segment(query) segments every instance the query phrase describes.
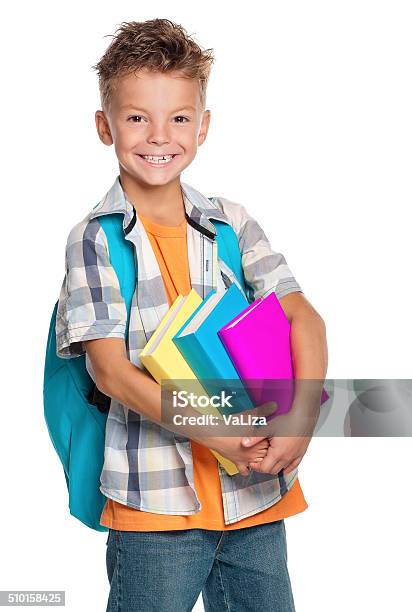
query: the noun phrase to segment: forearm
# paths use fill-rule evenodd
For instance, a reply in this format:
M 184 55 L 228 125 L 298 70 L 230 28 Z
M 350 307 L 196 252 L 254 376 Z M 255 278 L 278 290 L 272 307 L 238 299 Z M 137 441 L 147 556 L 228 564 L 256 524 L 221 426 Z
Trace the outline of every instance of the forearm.
M 307 313 L 302 313 L 294 316 L 291 322 L 291 347 L 294 376 L 295 379 L 314 379 L 324 381 L 326 375 L 328 358 L 326 334 L 326 330 L 325 325 L 321 317 L 315 314 Z
M 145 416 L 151 420 L 159 424 L 161 423 L 161 386 L 153 379 L 144 372 L 134 365 L 126 358 L 118 360 L 96 379 L 96 384 L 102 392 L 134 411 Z
M 304 418 L 307 423 L 302 422 L 302 426 L 306 429 L 307 424 L 315 426 L 319 414 L 320 400 L 328 365 L 328 356 L 325 324 L 319 315 L 308 312 L 302 312 L 294 316 L 291 322 L 291 347 L 294 376 L 294 399 L 291 411 L 291 417 L 294 411 L 298 412 L 299 416 Z
M 321 395 L 327 368 L 327 350 L 325 326 L 320 316 L 315 313 L 308 312 L 303 309 L 291 318 L 291 349 L 294 379 L 289 382 L 293 385 L 293 402 L 288 412 L 276 418 L 269 420 L 266 426 L 259 427 L 254 435 L 259 435 L 257 431 L 269 438 L 276 436 L 294 436 L 311 435 L 318 419 L 319 415 Z
M 172 408 L 164 394 L 162 399 L 162 387 L 153 378 L 133 364 L 126 358 L 116 361 L 96 382 L 99 389 L 108 396 L 115 399 L 129 409 L 148 418 L 152 421 L 173 432 L 190 438 L 199 443 L 215 450 L 216 434 L 222 436 L 222 427 L 203 425 L 182 425 L 174 424 L 172 418 Z M 179 409 L 179 414 L 190 417 L 199 417 L 200 413 L 189 406 Z

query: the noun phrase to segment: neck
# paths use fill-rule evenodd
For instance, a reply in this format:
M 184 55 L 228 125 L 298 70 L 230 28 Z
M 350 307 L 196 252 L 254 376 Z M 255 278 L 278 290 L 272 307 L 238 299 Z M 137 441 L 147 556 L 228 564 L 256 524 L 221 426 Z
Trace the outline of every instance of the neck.
M 185 218 L 185 210 L 182 192 L 181 191 L 180 176 L 168 184 L 162 185 L 151 185 L 143 184 L 120 168 L 120 183 L 127 197 L 135 208 L 137 213 L 157 223 L 171 226 L 180 224 Z

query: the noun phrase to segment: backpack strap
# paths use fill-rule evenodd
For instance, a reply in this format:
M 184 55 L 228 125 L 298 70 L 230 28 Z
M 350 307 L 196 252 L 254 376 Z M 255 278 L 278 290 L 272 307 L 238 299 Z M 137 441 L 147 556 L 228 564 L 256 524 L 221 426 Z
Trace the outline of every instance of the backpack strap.
M 125 338 L 127 338 L 129 327 L 131 304 L 136 285 L 137 273 L 137 264 L 135 257 L 133 244 L 124 238 L 123 223 L 124 218 L 122 213 L 112 213 L 98 217 L 99 221 L 105 233 L 107 239 L 110 261 L 116 273 L 119 282 L 120 292 L 125 302 L 127 317 L 125 332 Z M 111 398 L 100 391 L 94 383 L 87 400 L 102 412 L 109 412 Z
M 237 235 L 232 226 L 224 221 L 213 219 L 212 222 L 216 230 L 216 240 L 218 244 L 218 249 L 219 255 L 231 269 L 235 275 L 241 286 L 249 303 L 253 301 L 253 291 L 247 283 L 245 279 L 242 263 L 242 258 L 239 246 Z M 213 201 L 213 198 L 207 198 L 212 201 Z
M 108 244 L 110 261 L 116 273 L 119 283 L 121 294 L 125 302 L 127 314 L 126 331 L 126 338 L 128 332 L 131 304 L 136 285 L 137 273 L 137 262 L 135 262 L 135 257 L 133 244 L 124 238 L 123 223 L 123 213 L 112 213 L 99 217 L 100 223 L 106 235 Z

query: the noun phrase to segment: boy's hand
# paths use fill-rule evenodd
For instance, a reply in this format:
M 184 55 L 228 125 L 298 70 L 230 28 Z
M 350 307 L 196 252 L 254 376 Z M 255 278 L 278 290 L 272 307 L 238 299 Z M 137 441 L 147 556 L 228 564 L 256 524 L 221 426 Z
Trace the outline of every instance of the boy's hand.
M 266 438 L 262 439 L 259 438 L 255 443 L 248 446 L 241 446 L 242 437 L 214 437 L 208 441 L 207 446 L 218 452 L 226 458 L 235 463 L 241 475 L 245 476 L 249 475 L 248 463 L 253 461 L 253 465 L 259 465 L 259 462 L 263 461 L 267 453 L 269 446 L 269 442 Z
M 311 398 L 306 393 L 303 399 L 307 400 L 303 403 L 294 401 L 290 411 L 271 419 L 266 426 L 255 428 L 255 431 L 261 430 L 262 436 L 243 437 L 241 445 L 247 448 L 254 445 L 263 439 L 263 434 L 269 439 L 270 445 L 266 458 L 260 462 L 250 462 L 248 467 L 259 472 L 275 475 L 283 468 L 285 476 L 297 467 L 305 454 L 312 437 L 319 413 L 319 399 L 316 395 Z
M 272 437 L 269 441 L 270 445 L 265 458 L 259 461 L 249 461 L 248 466 L 255 471 L 275 475 L 283 468 L 285 476 L 298 466 L 306 452 L 311 439 L 311 437 L 294 437 Z M 261 438 L 244 438 L 241 445 L 247 447 L 256 443 Z

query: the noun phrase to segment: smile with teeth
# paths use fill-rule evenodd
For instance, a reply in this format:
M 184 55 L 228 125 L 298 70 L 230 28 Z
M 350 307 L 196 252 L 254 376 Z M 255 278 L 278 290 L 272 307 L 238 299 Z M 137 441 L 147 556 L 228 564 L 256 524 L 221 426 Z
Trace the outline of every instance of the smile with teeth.
M 176 154 L 167 155 L 159 156 L 145 155 L 141 155 L 139 154 L 140 157 L 152 165 L 165 165 L 169 163 L 176 155 Z

